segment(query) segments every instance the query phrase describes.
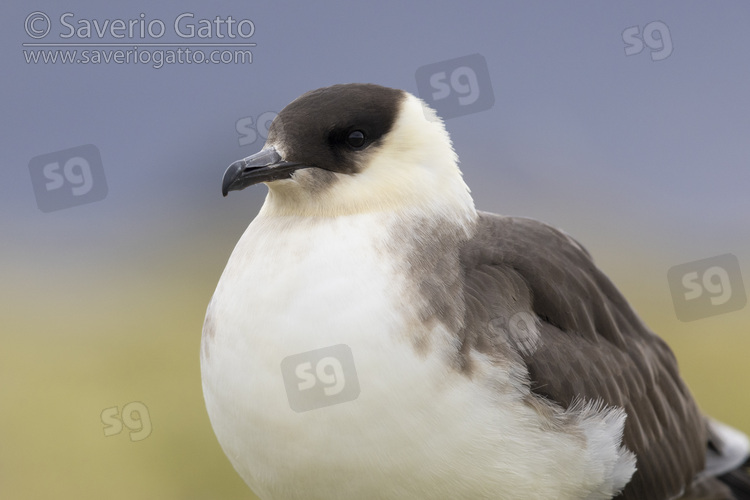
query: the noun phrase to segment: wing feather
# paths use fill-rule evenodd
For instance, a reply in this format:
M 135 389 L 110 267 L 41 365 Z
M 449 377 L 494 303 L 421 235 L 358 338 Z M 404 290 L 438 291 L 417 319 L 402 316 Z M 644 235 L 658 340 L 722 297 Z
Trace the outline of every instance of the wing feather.
M 563 232 L 531 219 L 504 217 L 480 212 L 475 237 L 461 250 L 461 260 L 465 273 L 466 317 L 487 321 L 500 317 L 508 318 L 529 306 L 539 324 L 533 350 L 516 347 L 517 354 L 527 366 L 531 394 L 566 409 L 582 399 L 588 401 L 602 400 L 606 405 L 624 408 L 627 414 L 624 435 L 624 445 L 636 454 L 638 470 L 618 498 L 643 500 L 672 498 L 686 490 L 704 466 L 707 438 L 705 421 L 679 374 L 675 358 L 666 344 L 645 326 L 609 279 L 596 267 L 587 251 Z M 502 344 L 507 348 L 508 327 L 501 336 L 497 330 L 477 328 L 476 323 L 466 323 L 460 338 L 465 369 L 470 369 L 469 353 L 474 349 L 490 354 Z

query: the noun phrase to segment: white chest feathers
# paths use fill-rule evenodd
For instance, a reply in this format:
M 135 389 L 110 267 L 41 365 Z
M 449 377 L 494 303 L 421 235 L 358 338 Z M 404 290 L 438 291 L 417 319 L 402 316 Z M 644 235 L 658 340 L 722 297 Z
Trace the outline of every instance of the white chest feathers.
M 207 409 L 218 440 L 237 471 L 263 500 L 322 499 L 489 499 L 608 498 L 628 480 L 633 471 L 633 459 L 618 446 L 625 415 L 615 410 L 587 412 L 570 432 L 549 429 L 506 370 L 486 361 L 472 378 L 452 368 L 447 360 L 456 347 L 454 333 L 439 322 L 424 327 L 409 310 L 409 302 L 417 299 L 399 260 L 387 251 L 392 219 L 383 214 L 361 214 L 309 222 L 293 217 L 258 217 L 249 227 L 232 254 L 208 309 L 201 348 L 202 380 Z M 430 337 L 429 349 L 416 349 L 414 339 Z

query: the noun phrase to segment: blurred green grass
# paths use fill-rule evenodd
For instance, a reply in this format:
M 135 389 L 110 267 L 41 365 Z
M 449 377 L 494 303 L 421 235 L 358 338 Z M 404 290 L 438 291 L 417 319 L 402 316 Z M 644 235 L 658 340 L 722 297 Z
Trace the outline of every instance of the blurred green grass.
M 216 441 L 203 404 L 198 354 L 203 315 L 231 247 L 220 243 L 197 249 L 181 258 L 161 258 L 113 269 L 102 264 L 76 269 L 25 268 L 7 277 L 0 299 L 9 307 L 3 319 L 0 357 L 2 446 L 0 450 L 0 498 L 217 499 L 255 499 L 231 466 Z M 748 309 L 685 324 L 675 319 L 664 274 L 630 262 L 627 267 L 604 267 L 649 325 L 669 342 L 679 359 L 682 373 L 705 413 L 750 432 L 750 398 L 745 384 L 750 338 L 747 331 Z M 105 408 L 122 407 L 133 400 L 146 404 L 152 425 L 152 435 L 141 441 L 131 442 L 127 431 L 105 438 L 100 415 Z
M 184 262 L 165 269 L 156 263 L 143 269 L 122 269 L 99 278 L 89 275 L 85 283 L 73 268 L 59 273 L 24 298 L 5 293 L 6 305 L 10 306 L 4 318 L 0 372 L 2 378 L 0 424 L 3 436 L 0 452 L 0 498 L 35 498 L 256 499 L 238 476 L 216 442 L 203 404 L 198 353 L 203 314 L 220 272 L 210 273 Z M 105 437 L 100 414 L 105 408 L 122 407 L 133 400 L 145 403 L 152 426 L 151 435 L 140 441 L 131 442 L 127 427 L 118 435 Z M 33 275 L 17 276 L 18 280 L 35 281 Z

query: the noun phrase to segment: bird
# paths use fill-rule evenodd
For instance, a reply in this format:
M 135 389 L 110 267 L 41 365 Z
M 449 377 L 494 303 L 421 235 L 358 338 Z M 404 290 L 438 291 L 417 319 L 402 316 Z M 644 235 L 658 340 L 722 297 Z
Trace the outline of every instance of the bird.
M 272 121 L 262 150 L 227 167 L 222 180 L 222 195 L 264 182 L 268 189 L 265 201 L 232 252 L 206 310 L 200 349 L 202 387 L 208 416 L 220 446 L 242 479 L 262 500 L 333 499 L 639 499 L 750 499 L 749 440 L 742 432 L 703 414 L 680 375 L 675 356 L 665 342 L 647 327 L 584 247 L 567 233 L 534 219 L 477 211 L 443 120 L 424 101 L 406 91 L 367 83 L 346 83 L 309 91 L 288 104 Z

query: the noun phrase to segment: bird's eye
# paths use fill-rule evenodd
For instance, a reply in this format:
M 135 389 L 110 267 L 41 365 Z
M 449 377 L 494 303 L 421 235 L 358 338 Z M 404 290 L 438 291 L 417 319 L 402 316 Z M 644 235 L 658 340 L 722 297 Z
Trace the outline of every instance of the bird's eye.
M 355 149 L 359 149 L 364 145 L 365 141 L 365 137 L 364 133 L 360 130 L 357 130 L 350 132 L 346 140 L 347 144 L 351 147 Z

